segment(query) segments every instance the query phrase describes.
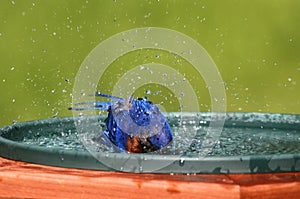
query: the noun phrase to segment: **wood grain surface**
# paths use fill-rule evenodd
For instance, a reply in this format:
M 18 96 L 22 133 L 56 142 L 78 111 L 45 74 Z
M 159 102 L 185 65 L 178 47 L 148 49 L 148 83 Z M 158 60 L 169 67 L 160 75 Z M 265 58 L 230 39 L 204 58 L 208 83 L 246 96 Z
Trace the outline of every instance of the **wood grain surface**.
M 68 199 L 83 198 L 141 198 L 145 199 L 152 198 L 170 198 L 174 199 L 181 198 L 256 198 L 270 198 L 274 199 L 291 198 L 300 198 L 300 172 L 288 173 L 256 174 L 198 174 L 194 175 L 172 174 L 143 174 L 101 171 L 74 169 L 47 166 L 16 161 L 0 158 L 0 198 L 64 198 Z

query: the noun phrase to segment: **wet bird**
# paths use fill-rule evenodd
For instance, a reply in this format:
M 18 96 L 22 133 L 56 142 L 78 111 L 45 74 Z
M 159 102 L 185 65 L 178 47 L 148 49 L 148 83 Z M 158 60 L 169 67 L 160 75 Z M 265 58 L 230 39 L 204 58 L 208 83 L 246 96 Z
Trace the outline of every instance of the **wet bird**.
M 173 144 L 172 143 L 173 138 L 171 129 L 167 119 L 161 112 L 156 104 L 153 103 L 145 98 L 140 98 L 134 99 L 132 95 L 127 99 L 117 97 L 110 95 L 98 92 L 94 95 L 98 97 L 110 98 L 113 101 L 107 102 L 81 102 L 80 105 L 93 105 L 88 107 L 75 107 L 69 109 L 76 110 L 104 110 L 108 111 L 108 116 L 105 120 L 106 130 L 102 131 L 101 134 L 107 144 L 111 145 L 120 151 L 132 153 L 146 153 L 161 150 Z

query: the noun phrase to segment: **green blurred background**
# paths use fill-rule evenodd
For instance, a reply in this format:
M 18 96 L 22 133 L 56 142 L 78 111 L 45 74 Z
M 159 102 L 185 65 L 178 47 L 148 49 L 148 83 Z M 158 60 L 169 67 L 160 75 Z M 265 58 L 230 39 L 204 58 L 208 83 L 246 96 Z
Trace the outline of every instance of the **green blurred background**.
M 300 113 L 300 0 L 245 0 L 241 1 L 235 0 L 180 1 L 162 0 L 149 1 L 129 0 L 101 0 L 74 1 L 58 0 L 39 1 L 17 0 L 9 1 L 1 0 L 0 5 L 0 87 L 1 94 L 0 103 L 0 126 L 6 125 L 16 121 L 36 120 L 55 116 L 59 117 L 73 115 L 66 108 L 71 106 L 73 84 L 77 72 L 81 64 L 90 51 L 102 41 L 117 33 L 134 28 L 154 26 L 167 28 L 179 31 L 191 37 L 198 42 L 205 48 L 217 65 L 226 86 L 227 102 L 227 111 L 244 112 Z M 137 59 L 137 53 L 131 53 L 115 61 L 112 65 L 110 75 L 105 76 L 108 85 L 112 82 L 119 67 L 143 63 L 143 59 Z M 175 61 L 165 52 L 145 52 L 148 61 L 158 61 L 156 55 L 160 53 L 160 62 L 171 65 Z M 210 111 L 210 104 L 205 85 L 199 82 L 199 90 L 203 90 L 202 111 Z M 161 95 L 169 95 L 166 89 Z M 107 86 L 100 84 L 100 89 Z M 141 93 L 147 88 L 141 88 Z M 167 110 L 173 111 L 171 107 Z

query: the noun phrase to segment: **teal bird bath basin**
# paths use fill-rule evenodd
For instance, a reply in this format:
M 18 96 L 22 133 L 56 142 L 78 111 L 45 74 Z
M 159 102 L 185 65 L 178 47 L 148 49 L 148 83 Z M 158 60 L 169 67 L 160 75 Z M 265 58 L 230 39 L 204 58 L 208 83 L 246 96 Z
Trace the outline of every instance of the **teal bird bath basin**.
M 225 125 L 210 149 L 203 148 L 203 142 L 208 138 L 206 133 L 213 115 L 209 113 L 166 113 L 174 135 L 174 143 L 172 149 L 165 153 L 138 154 L 114 152 L 106 146 L 102 145 L 97 141 L 99 134 L 104 127 L 103 122 L 107 115 L 55 118 L 11 124 L 0 129 L 0 156 L 6 158 L 15 160 L 47 165 L 72 168 L 113 171 L 136 172 L 141 173 L 187 173 L 191 174 L 198 173 L 266 173 L 300 171 L 300 115 L 253 113 L 226 113 Z M 83 123 L 88 127 L 86 133 L 79 132 L 78 123 Z

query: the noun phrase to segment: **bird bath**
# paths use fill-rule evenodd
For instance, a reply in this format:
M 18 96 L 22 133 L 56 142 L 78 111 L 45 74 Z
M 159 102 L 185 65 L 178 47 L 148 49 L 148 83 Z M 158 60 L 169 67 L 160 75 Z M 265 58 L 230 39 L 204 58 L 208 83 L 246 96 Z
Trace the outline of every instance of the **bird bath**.
M 165 173 L 169 174 L 179 173 L 190 174 L 203 173 L 207 174 L 236 173 L 268 173 L 300 171 L 300 115 L 257 113 L 226 113 L 226 117 L 223 130 L 215 144 L 209 152 L 203 155 L 201 145 L 210 122 L 213 117 L 211 113 L 166 113 L 167 117 L 174 134 L 174 142 L 173 149 L 168 153 L 139 154 L 117 153 L 112 151 L 108 148 L 97 143 L 97 137 L 103 126 L 105 115 L 76 117 L 56 118 L 11 124 L 0 129 L 0 156 L 9 159 L 52 166 L 107 171 L 120 171 L 140 173 Z M 94 152 L 90 153 L 85 147 L 74 123 L 84 120 L 90 127 L 94 126 L 97 132 L 90 132 L 85 139 L 90 139 Z M 190 129 L 196 132 L 192 140 L 184 141 Z M 150 169 L 151 165 L 161 164 L 160 168 Z M 184 127 L 180 126 L 184 120 Z

